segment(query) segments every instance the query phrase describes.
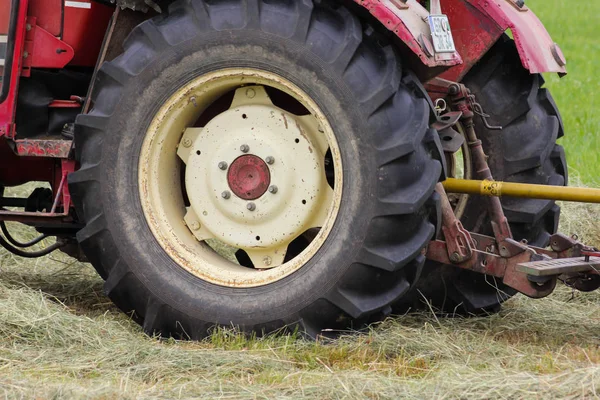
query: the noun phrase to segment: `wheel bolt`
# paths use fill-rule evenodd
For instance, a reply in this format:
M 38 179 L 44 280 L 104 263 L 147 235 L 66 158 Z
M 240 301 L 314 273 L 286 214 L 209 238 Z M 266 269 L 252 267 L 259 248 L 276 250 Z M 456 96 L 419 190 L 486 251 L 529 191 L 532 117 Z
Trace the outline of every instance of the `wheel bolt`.
M 249 211 L 253 211 L 257 208 L 256 207 L 255 203 L 251 202 L 247 204 L 247 208 Z
M 182 141 L 182 145 L 187 148 L 191 147 L 192 143 L 192 140 L 188 138 L 186 138 Z
M 273 194 L 277 193 L 278 189 L 279 188 L 275 185 L 271 185 L 268 189 L 269 192 Z
M 275 161 L 274 157 L 270 156 L 267 156 L 265 159 L 265 161 L 267 164 L 272 165 Z
M 242 153 L 247 153 L 249 150 L 250 149 L 248 145 L 246 144 L 242 144 L 244 145 L 240 146 L 240 151 L 244 152 Z
M 195 221 L 192 221 L 190 224 L 190 228 L 195 231 L 200 229 L 200 225 L 199 222 Z
M 224 191 L 221 193 L 221 197 L 224 199 L 229 199 L 231 197 L 231 193 L 228 191 Z
M 223 161 L 220 161 L 218 165 L 219 169 L 224 170 L 226 170 L 228 166 L 227 162 Z

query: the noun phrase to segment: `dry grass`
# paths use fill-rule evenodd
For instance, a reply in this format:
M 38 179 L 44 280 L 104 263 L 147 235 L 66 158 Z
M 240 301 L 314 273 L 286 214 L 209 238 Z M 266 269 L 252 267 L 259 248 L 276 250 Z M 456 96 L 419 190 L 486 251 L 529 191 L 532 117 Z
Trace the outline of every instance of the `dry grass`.
M 566 287 L 544 300 L 531 300 L 519 295 L 508 302 L 501 313 L 485 318 L 438 318 L 431 314 L 407 315 L 388 320 L 360 333 L 351 332 L 336 341 L 308 342 L 293 336 L 275 336 L 261 339 L 244 337 L 232 331 L 220 330 L 202 343 L 186 343 L 147 337 L 102 295 L 102 283 L 91 267 L 58 255 L 28 262 L 2 252 L 0 262 L 0 393 L 9 398 L 248 398 L 323 398 L 478 398 L 600 398 L 600 294 L 571 293 Z M 600 207 L 567 204 L 563 228 L 566 233 L 575 233 L 600 245 L 600 237 L 593 224 L 600 215 Z

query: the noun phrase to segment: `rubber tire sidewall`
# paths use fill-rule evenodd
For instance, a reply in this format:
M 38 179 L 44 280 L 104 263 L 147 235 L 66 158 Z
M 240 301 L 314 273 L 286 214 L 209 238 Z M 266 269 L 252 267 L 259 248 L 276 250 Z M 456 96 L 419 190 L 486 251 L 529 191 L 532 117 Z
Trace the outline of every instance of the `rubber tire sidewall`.
M 103 145 L 103 165 L 107 167 L 105 186 L 111 190 L 103 190 L 106 218 L 115 242 L 123 249 L 132 249 L 120 255 L 131 271 L 152 294 L 171 306 L 200 320 L 223 324 L 235 323 L 244 326 L 280 319 L 285 321 L 321 297 L 332 288 L 349 267 L 346 261 L 354 259 L 367 230 L 372 213 L 371 195 L 376 192 L 377 170 L 367 135 L 368 129 L 364 116 L 340 75 L 328 73 L 321 62 L 292 41 L 282 42 L 280 38 L 256 31 L 229 31 L 226 45 L 220 32 L 206 32 L 203 36 L 173 47 L 129 83 L 107 129 L 115 134 L 105 138 Z M 305 91 L 320 107 L 334 129 L 341 152 L 344 178 L 341 207 L 333 228 L 323 246 L 308 263 L 295 273 L 277 282 L 260 287 L 246 289 L 217 286 L 206 282 L 185 271 L 168 256 L 151 233 L 141 207 L 138 180 L 139 155 L 146 131 L 155 113 L 174 89 L 205 73 L 228 67 L 246 67 L 262 69 L 284 76 Z M 264 57 L 265 48 L 269 49 L 270 56 Z

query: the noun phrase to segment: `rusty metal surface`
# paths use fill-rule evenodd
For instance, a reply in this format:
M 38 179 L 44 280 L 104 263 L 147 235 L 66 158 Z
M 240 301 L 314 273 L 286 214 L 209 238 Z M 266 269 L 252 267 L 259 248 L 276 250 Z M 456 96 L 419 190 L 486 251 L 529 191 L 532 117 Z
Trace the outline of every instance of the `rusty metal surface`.
M 431 44 L 426 42 L 430 41 L 431 33 L 429 27 L 424 17 L 427 18 L 428 12 L 415 0 L 400 1 L 384 0 L 353 0 L 357 3 L 368 10 L 373 16 L 405 43 L 412 52 L 417 55 L 423 64 L 429 67 L 447 67 L 459 65 L 463 62 L 458 52 L 452 53 L 433 53 L 430 48 Z
M 442 0 L 443 12 L 448 15 L 453 30 L 456 47 L 461 56 L 464 63 L 445 72 L 441 77 L 455 81 L 460 81 L 466 74 L 487 52 L 492 46 L 509 28 L 512 32 L 523 66 L 532 73 L 555 72 L 562 74 L 566 73 L 564 56 L 534 12 L 527 7 L 520 9 L 510 0 Z
M 55 138 L 51 139 L 29 139 L 15 140 L 16 151 L 19 156 L 42 157 L 59 158 L 64 159 L 68 158 L 72 147 L 72 140 L 58 139 Z
M 462 225 L 460 221 L 455 215 L 442 184 L 438 183 L 435 190 L 440 196 L 441 201 L 442 217 L 443 224 L 442 229 L 446 242 L 449 259 L 452 263 L 462 263 L 472 258 L 474 243 L 469 233 Z

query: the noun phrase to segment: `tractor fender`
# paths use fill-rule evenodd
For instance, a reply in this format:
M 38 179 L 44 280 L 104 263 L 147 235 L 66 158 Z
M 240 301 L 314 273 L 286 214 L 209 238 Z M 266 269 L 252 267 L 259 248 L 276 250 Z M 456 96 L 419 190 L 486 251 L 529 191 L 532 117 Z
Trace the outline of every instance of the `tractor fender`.
M 523 67 L 533 73 L 555 72 L 562 75 L 566 74 L 566 60 L 560 48 L 553 40 L 543 24 L 531 9 L 525 5 L 520 6 L 518 0 L 443 0 L 442 5 L 444 13 L 448 14 L 453 31 L 455 43 L 465 63 L 446 72 L 443 76 L 447 80 L 459 81 L 479 61 L 504 33 L 510 30 L 514 39 Z
M 417 0 L 354 0 L 354 2 L 365 8 L 385 27 L 396 35 L 420 60 L 426 67 L 450 67 L 462 64 L 462 59 L 458 52 L 450 53 L 435 53 L 431 39 L 431 32 L 427 20 L 429 13 Z
M 554 72 L 564 74 L 566 73 L 566 60 L 560 48 L 553 40 L 543 24 L 531 9 L 524 4 L 521 8 L 516 0 L 466 0 L 486 14 L 504 31 L 511 29 L 523 66 L 532 73 Z

